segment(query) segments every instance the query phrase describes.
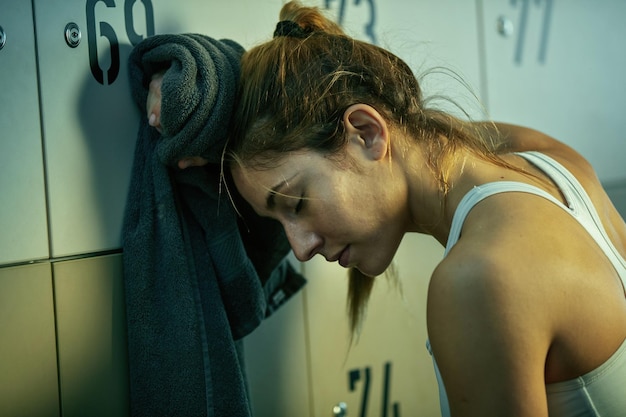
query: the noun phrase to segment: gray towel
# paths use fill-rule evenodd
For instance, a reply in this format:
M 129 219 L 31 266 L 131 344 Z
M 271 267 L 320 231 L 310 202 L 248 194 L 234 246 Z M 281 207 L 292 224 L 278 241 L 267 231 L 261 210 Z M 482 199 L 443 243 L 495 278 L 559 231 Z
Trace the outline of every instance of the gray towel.
M 220 161 L 228 130 L 239 74 L 239 59 L 244 49 L 232 40 L 217 40 L 199 34 L 155 35 L 134 47 L 129 59 L 129 74 L 133 98 L 144 116 L 149 82 L 153 73 L 165 70 L 162 86 L 162 136 L 141 117 L 123 228 L 124 272 L 127 315 L 131 397 L 131 415 L 136 416 L 251 416 L 241 340 L 281 303 L 304 285 L 304 279 L 293 270 L 284 258 L 289 247 L 278 226 L 248 216 L 244 230 L 225 192 L 221 192 Z M 176 168 L 177 160 L 187 156 L 204 156 L 210 165 L 180 170 Z M 245 250 L 254 251 L 263 246 L 253 263 Z

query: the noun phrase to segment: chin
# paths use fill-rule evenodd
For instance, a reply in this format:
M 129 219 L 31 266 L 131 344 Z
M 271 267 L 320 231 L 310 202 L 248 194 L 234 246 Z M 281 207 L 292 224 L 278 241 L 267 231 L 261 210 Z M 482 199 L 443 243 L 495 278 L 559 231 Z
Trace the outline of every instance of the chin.
M 390 265 L 382 266 L 372 266 L 362 265 L 358 265 L 354 267 L 364 275 L 369 277 L 374 278 L 381 275 L 385 273 L 385 272 L 389 266 Z
M 370 277 L 376 277 L 384 274 L 392 264 L 395 254 L 400 243 L 400 239 L 396 242 L 392 242 L 395 246 L 394 250 L 381 250 L 381 248 L 386 249 L 393 245 L 380 244 L 372 250 L 368 250 L 363 253 L 360 253 L 355 263 L 354 268 L 358 269 L 363 275 Z
M 363 270 L 358 267 L 353 268 L 357 270 L 361 273 L 361 274 L 367 277 L 372 278 L 376 278 L 376 277 L 381 274 L 372 274 L 368 272 L 363 271 Z

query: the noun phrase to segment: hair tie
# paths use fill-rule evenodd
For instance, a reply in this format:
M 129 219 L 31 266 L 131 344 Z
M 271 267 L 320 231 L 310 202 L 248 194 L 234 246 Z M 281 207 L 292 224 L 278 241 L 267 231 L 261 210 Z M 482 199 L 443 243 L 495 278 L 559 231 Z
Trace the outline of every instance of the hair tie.
M 284 36 L 298 38 L 306 38 L 312 31 L 309 29 L 303 29 L 300 25 L 295 22 L 291 20 L 285 20 L 283 21 L 279 21 L 274 32 L 273 37 Z

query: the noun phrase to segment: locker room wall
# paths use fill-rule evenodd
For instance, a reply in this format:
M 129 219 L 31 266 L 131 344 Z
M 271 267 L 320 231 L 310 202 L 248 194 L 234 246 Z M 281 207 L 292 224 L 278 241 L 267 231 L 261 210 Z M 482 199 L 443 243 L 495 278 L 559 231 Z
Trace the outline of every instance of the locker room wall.
M 0 358 L 0 415 L 121 416 L 127 412 L 127 394 L 124 309 L 121 271 L 120 230 L 139 114 L 129 99 L 125 61 L 136 37 L 151 35 L 150 10 L 154 20 L 154 33 L 200 32 L 216 38 L 233 38 L 247 48 L 270 37 L 283 0 L 239 0 L 228 2 L 196 0 L 0 0 L 0 90 L 3 105 L 0 114 Z M 621 112 L 626 104 L 624 29 L 619 19 L 626 14 L 626 3 L 619 0 L 523 1 L 496 0 L 384 1 L 312 0 L 304 3 L 321 5 L 354 36 L 390 48 L 405 59 L 423 79 L 427 95 L 446 94 L 479 119 L 486 111 L 494 119 L 529 125 L 544 130 L 574 147 L 592 162 L 622 215 L 626 215 L 626 173 L 622 161 L 625 150 Z M 443 251 L 430 237 L 409 235 L 402 244 L 396 260 L 403 292 L 379 279 L 359 344 L 349 349 L 345 308 L 346 279 L 343 269 L 316 259 L 302 268 L 310 282 L 305 289 L 246 339 L 246 354 L 253 403 L 257 416 L 330 416 L 334 406 L 345 402 L 351 416 L 438 416 L 437 394 L 430 360 L 425 349 L 425 294 L 428 277 Z M 64 32 L 70 22 L 81 30 L 80 44 L 71 48 Z M 102 70 L 102 83 L 93 75 Z

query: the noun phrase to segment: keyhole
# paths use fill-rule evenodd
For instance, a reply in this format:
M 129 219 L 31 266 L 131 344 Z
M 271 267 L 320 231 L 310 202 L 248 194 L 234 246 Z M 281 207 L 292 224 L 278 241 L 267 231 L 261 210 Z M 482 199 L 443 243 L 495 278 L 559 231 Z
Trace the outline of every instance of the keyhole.
M 500 16 L 497 21 L 497 30 L 500 35 L 504 37 L 509 37 L 513 34 L 514 30 L 514 26 L 512 21 L 508 18 L 503 16 Z
M 3 28 L 0 25 L 0 48 L 1 50 L 4 46 L 6 42 L 6 36 Z
M 71 48 L 75 48 L 80 44 L 81 38 L 81 33 L 79 28 L 76 23 L 71 22 L 66 25 L 65 30 L 65 36 L 66 42 Z

